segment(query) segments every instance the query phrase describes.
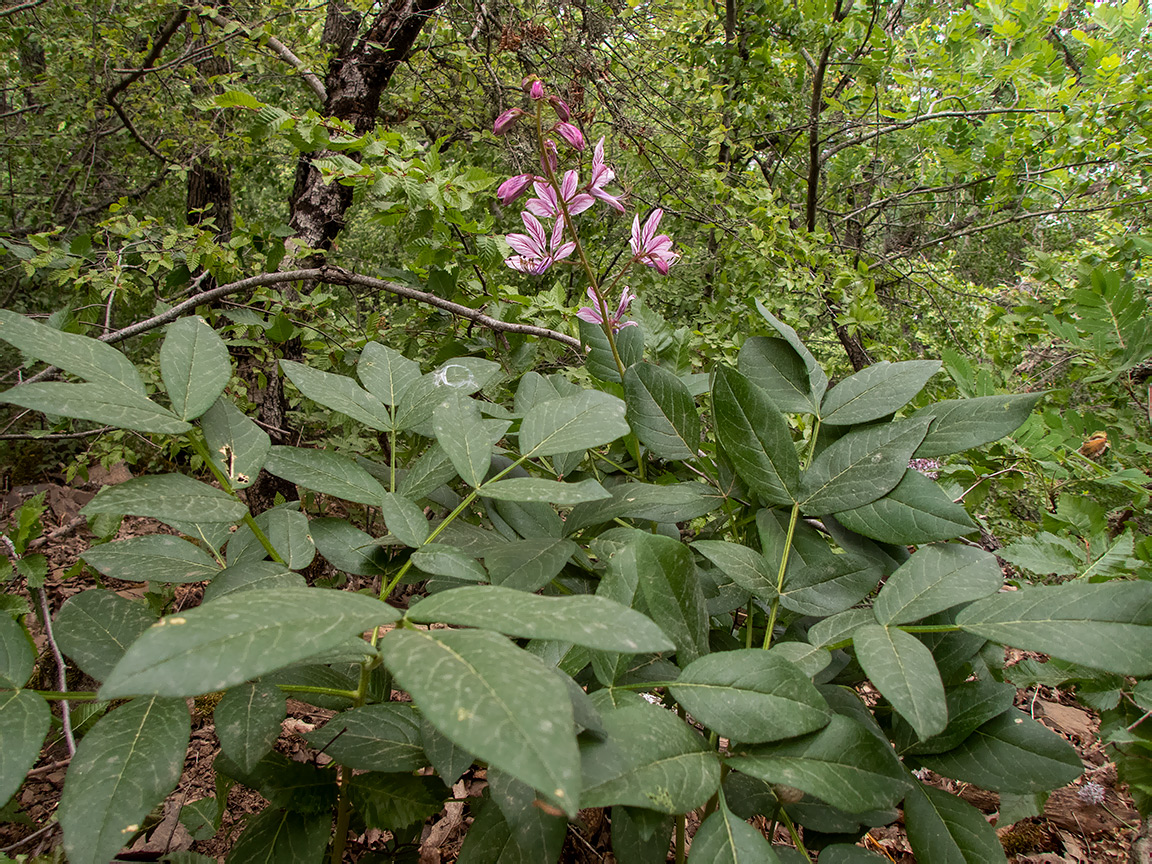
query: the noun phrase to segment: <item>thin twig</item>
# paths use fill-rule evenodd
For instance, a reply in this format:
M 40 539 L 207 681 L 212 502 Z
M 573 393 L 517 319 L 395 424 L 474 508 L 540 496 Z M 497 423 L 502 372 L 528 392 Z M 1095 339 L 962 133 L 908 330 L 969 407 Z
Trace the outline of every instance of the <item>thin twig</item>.
M 61 692 L 67 692 L 67 667 L 53 634 L 50 609 L 45 591 L 42 587 L 34 589 L 37 595 L 43 617 L 43 622 L 47 641 L 57 665 L 57 686 Z M 65 740 L 70 756 L 75 756 L 76 746 L 71 726 L 70 715 L 70 706 L 68 700 L 60 700 L 62 726 Z
M 6 17 L 15 13 L 42 5 L 47 0 L 31 0 L 21 4 L 0 9 L 0 18 Z
M 18 848 L 45 834 L 52 829 L 57 827 L 58 823 L 54 820 L 35 832 L 5 847 L 0 847 L 0 853 L 5 854 Z
M 107 433 L 119 427 L 104 426 L 97 429 L 67 433 L 53 433 L 41 435 L 26 433 L 10 433 L 0 434 L 0 440 L 42 440 L 51 441 L 55 440 L 78 439 Z

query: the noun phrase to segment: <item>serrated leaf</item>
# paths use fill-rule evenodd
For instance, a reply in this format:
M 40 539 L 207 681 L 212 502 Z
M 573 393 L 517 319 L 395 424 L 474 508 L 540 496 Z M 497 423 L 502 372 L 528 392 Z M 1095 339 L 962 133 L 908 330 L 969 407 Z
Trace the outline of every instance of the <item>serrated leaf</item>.
M 889 577 L 876 599 L 873 608 L 878 622 L 885 625 L 904 624 L 916 621 L 957 605 L 996 593 L 1004 582 L 996 557 L 982 549 L 956 544 L 936 544 L 921 548 Z
M 550 400 L 533 407 L 522 420 L 519 437 L 521 454 L 526 458 L 557 455 L 607 444 L 629 433 L 630 429 L 625 419 L 625 402 L 604 392 L 588 390 L 571 396 Z
M 673 373 L 658 366 L 640 362 L 626 369 L 623 381 L 627 409 L 626 413 L 627 421 L 641 442 L 658 458 L 670 460 L 680 460 L 694 458 L 700 446 L 700 422 L 694 401 L 684 383 Z
M 600 650 L 633 653 L 672 651 L 674 646 L 652 621 L 640 613 L 604 597 L 592 595 L 576 595 L 564 597 L 545 597 L 498 586 L 478 586 L 453 589 L 427 598 L 412 606 L 406 618 L 419 623 L 439 622 L 466 627 L 482 627 L 517 637 L 559 640 Z
M 585 502 L 605 500 L 611 498 L 611 493 L 593 479 L 587 479 L 576 482 L 562 482 L 541 478 L 522 477 L 500 480 L 485 484 L 480 491 L 486 497 L 496 500 L 522 502 L 540 502 L 553 504 L 558 507 L 569 507 Z
M 944 731 L 948 718 L 944 688 L 930 651 L 912 635 L 896 629 L 875 625 L 866 625 L 854 631 L 852 637 L 857 660 L 874 685 L 900 715 L 911 724 L 922 740 Z
M 703 821 L 693 838 L 689 860 L 694 864 L 760 864 L 779 864 L 779 859 L 761 831 L 735 816 L 721 800 L 718 809 Z
M 265 755 L 271 750 L 281 731 L 281 723 L 286 715 L 286 699 L 279 687 L 261 682 L 249 682 L 229 689 L 217 705 L 213 715 L 216 735 L 225 754 L 245 771 L 252 771 Z
M 534 592 L 544 587 L 561 572 L 568 561 L 577 550 L 576 544 L 569 540 L 550 538 L 538 538 L 511 542 L 498 546 L 484 554 L 484 563 L 493 584 L 526 592 Z
M 269 473 L 303 487 L 349 501 L 378 507 L 386 491 L 371 475 L 351 458 L 330 451 L 284 446 L 272 446 L 264 467 Z
M 23 627 L 5 611 L 0 610 L 0 679 L 18 687 L 22 686 L 31 675 L 35 665 L 35 655 L 32 644 L 28 638 Z
M 151 694 L 183 697 L 221 690 L 340 646 L 349 638 L 374 626 L 399 620 L 400 614 L 393 608 L 365 595 L 311 588 L 287 588 L 274 591 L 245 591 L 234 593 L 188 611 L 162 618 L 133 643 L 103 683 L 101 698 Z
M 501 636 L 482 630 L 428 630 L 396 629 L 385 635 L 379 644 L 386 664 L 429 722 L 454 743 L 541 792 L 548 799 L 573 817 L 579 805 L 580 763 L 576 746 L 571 704 L 563 683 L 551 669 Z
M 1023 424 L 1044 393 L 988 396 L 969 399 L 946 400 L 929 405 L 913 414 L 910 419 L 932 418 L 933 422 L 927 434 L 913 455 L 917 458 L 928 458 L 951 454 L 981 446 L 1009 435 Z
M 90 589 L 70 597 L 56 614 L 54 630 L 59 648 L 87 674 L 98 681 L 104 681 L 130 645 L 145 631 L 156 622 L 156 616 L 143 604 L 134 602 L 105 589 Z
M 376 342 L 369 342 L 362 350 L 360 360 L 357 365 L 357 375 L 366 388 L 382 403 L 389 406 L 397 406 L 402 393 L 421 376 L 419 365 L 393 349 Z
M 687 666 L 669 689 L 678 702 L 703 725 L 722 736 L 743 742 L 758 743 L 799 736 L 822 728 L 832 716 L 826 703 L 809 678 L 787 660 L 759 649 L 742 649 L 711 654 L 699 658 Z
M 899 483 L 908 467 L 908 461 L 926 433 L 928 420 L 906 420 L 849 432 L 820 452 L 801 480 L 800 488 L 801 508 L 806 515 L 821 515 L 855 508 L 875 500 L 888 493 Z
M 178 434 L 189 430 L 191 426 L 171 412 L 133 390 L 104 383 L 91 383 L 35 382 L 21 385 L 0 393 L 0 401 L 53 415 L 85 420 L 140 432 Z
M 201 418 L 201 426 L 212 460 L 228 478 L 233 489 L 247 488 L 254 482 L 264 464 L 271 445 L 269 435 L 226 398 L 220 398 Z
M 1049 587 L 1033 586 L 1008 594 L 998 594 L 973 603 L 957 616 L 957 623 L 962 629 L 999 643 L 1048 654 L 1054 657 L 1123 675 L 1142 677 L 1152 674 L 1152 586 L 1146 582 L 1113 582 L 1097 584 L 1071 583 Z
M 209 523 L 218 522 L 231 523 L 239 521 L 248 511 L 242 502 L 220 490 L 182 474 L 165 474 L 135 478 L 113 486 L 106 486 L 80 511 L 83 515 L 110 513 L 151 517 L 167 523 L 175 521 Z
M 915 545 L 950 539 L 977 531 L 978 527 L 961 505 L 953 502 L 934 481 L 914 470 L 908 470 L 896 487 L 883 497 L 854 509 L 838 512 L 834 515 L 846 528 L 862 535 L 882 542 L 905 545 Z
M 318 864 L 324 856 L 331 830 L 331 816 L 327 813 L 301 813 L 270 806 L 249 820 L 244 830 L 233 846 L 226 860 L 226 864 Z
M 717 368 L 712 393 L 712 400 L 717 436 L 738 473 L 750 487 L 766 500 L 778 504 L 793 504 L 799 485 L 799 462 L 787 423 L 766 393 L 737 371 L 722 366 Z
M 159 354 L 161 375 L 175 414 L 182 420 L 191 420 L 200 417 L 217 401 L 231 377 L 231 368 L 228 350 L 217 333 L 198 315 L 179 319 L 168 326 Z
M 1047 575 L 1072 576 L 1078 574 L 1085 561 L 1085 550 L 1071 539 L 1042 531 L 1038 536 L 1021 538 L 998 551 L 1005 560 L 1017 567 L 1025 569 L 1042 576 Z
M 813 398 L 807 370 L 804 360 L 790 344 L 782 338 L 755 336 L 746 340 L 739 353 L 738 368 L 748 379 L 765 391 L 782 412 L 816 414 L 819 402 Z
M 439 812 L 443 805 L 443 789 L 435 778 L 405 774 L 370 773 L 353 775 L 349 788 L 351 804 L 361 816 L 368 827 L 395 832 L 427 819 Z
M 69 766 L 58 813 L 69 861 L 79 864 L 106 864 L 138 831 L 144 816 L 174 789 L 181 774 L 190 733 L 190 717 L 183 699 L 139 698 L 103 716 L 81 740 Z
M 916 783 L 904 800 L 904 817 L 910 845 L 918 859 L 940 864 L 994 864 L 1007 860 L 996 832 L 989 824 L 982 813 L 962 799 L 945 791 Z
M 170 535 L 154 535 L 127 539 L 92 547 L 80 555 L 85 562 L 106 576 L 127 581 L 148 581 L 186 583 L 210 580 L 221 571 L 220 566 L 204 551 L 183 539 Z
M 420 547 L 427 539 L 431 530 L 422 510 L 412 501 L 397 494 L 382 491 L 378 503 L 388 531 L 405 545 L 413 548 Z
M 45 700 L 30 690 L 0 690 L 0 738 L 5 744 L 0 750 L 0 808 L 20 789 L 27 773 L 38 760 L 41 746 L 49 730 L 51 719 L 51 713 Z M 0 614 L 0 621 L 9 617 L 5 614 Z
M 346 376 L 327 373 L 293 361 L 281 360 L 280 365 L 286 375 L 302 394 L 316 403 L 345 415 L 377 431 L 390 431 L 394 428 L 387 409 L 378 398 L 359 387 L 354 380 Z
M 412 772 L 429 764 L 423 750 L 419 715 L 411 705 L 385 703 L 354 708 L 338 715 L 321 728 L 304 734 L 305 740 L 330 756 L 338 763 L 354 769 L 385 772 Z
M 860 723 L 836 713 L 822 730 L 798 739 L 740 750 L 729 762 L 733 768 L 769 783 L 794 786 L 850 814 L 891 807 L 903 797 L 909 785 L 904 770 L 890 746 L 882 742 Z
M 942 365 L 939 360 L 915 360 L 895 363 L 881 362 L 868 367 L 841 381 L 826 394 L 820 406 L 820 416 L 823 423 L 829 425 L 850 425 L 868 422 L 891 414 L 903 406 L 917 394 Z

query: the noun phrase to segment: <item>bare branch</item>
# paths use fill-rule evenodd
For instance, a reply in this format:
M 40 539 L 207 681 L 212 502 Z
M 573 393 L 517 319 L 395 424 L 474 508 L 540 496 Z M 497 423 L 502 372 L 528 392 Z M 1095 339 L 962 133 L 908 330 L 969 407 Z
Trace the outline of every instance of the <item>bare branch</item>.
M 42 5 L 47 0 L 30 0 L 28 2 L 0 9 L 0 18 L 6 17 L 13 14 Z

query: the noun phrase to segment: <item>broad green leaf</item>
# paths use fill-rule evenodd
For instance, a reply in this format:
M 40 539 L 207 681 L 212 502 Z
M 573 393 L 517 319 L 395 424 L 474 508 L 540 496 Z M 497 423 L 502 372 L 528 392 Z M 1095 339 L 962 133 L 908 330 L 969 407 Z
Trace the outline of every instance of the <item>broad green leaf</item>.
M 605 712 L 602 717 L 607 736 L 601 740 L 584 738 L 581 742 L 581 760 L 584 785 L 581 804 L 590 807 L 626 805 L 674 814 L 686 812 L 702 805 L 719 787 L 720 765 L 715 753 L 709 749 L 704 738 L 664 708 L 641 702 Z
M 969 399 L 946 400 L 929 405 L 913 414 L 911 419 L 933 418 L 933 422 L 926 436 L 914 453 L 915 458 L 927 458 L 951 454 L 981 446 L 1009 435 L 1023 424 L 1044 393 L 988 396 Z
M 308 518 L 297 509 L 299 502 L 290 502 L 265 511 L 257 516 L 254 521 L 288 567 L 294 570 L 305 570 L 315 557 L 316 548 L 310 532 Z M 262 560 L 268 557 L 268 552 L 247 525 L 241 525 L 228 542 L 227 553 L 228 565 L 233 566 L 245 561 Z
M 576 395 L 548 401 L 533 407 L 522 420 L 519 436 L 520 451 L 525 458 L 549 456 L 584 450 L 609 443 L 629 433 L 630 429 L 625 419 L 625 402 L 604 392 L 588 390 Z
M 270 473 L 305 488 L 357 503 L 378 507 L 385 492 L 380 484 L 351 458 L 330 451 L 286 446 L 272 446 L 264 468 Z
M 286 699 L 279 687 L 261 682 L 249 682 L 229 689 L 217 705 L 213 714 L 215 731 L 223 752 L 246 771 L 252 771 L 273 746 L 279 736 L 282 722 L 286 715 Z
M 738 370 L 768 394 L 774 404 L 783 412 L 816 414 L 819 404 L 812 396 L 811 386 L 804 360 L 786 340 L 776 337 L 755 336 L 746 340 L 739 353 Z
M 27 773 L 35 764 L 39 757 L 40 749 L 51 724 L 51 713 L 45 700 L 30 690 L 2 690 L 0 694 L 0 738 L 4 743 L 0 750 L 0 807 L 4 806 L 19 789 Z M 0 614 L 0 620 L 8 619 L 7 614 Z
M 0 309 L 0 338 L 30 356 L 91 382 L 131 391 L 142 396 L 146 393 L 143 382 L 134 366 L 121 352 L 99 340 L 76 334 L 66 333 L 9 311 Z
M 248 786 L 257 791 L 275 808 L 286 808 L 299 814 L 318 813 L 330 814 L 337 800 L 338 789 L 333 771 L 323 769 L 315 765 L 296 762 L 274 751 L 266 755 L 252 772 L 247 772 L 221 752 L 213 763 L 217 773 Z
M 274 591 L 239 591 L 182 613 L 164 617 L 133 643 L 105 681 L 100 697 L 115 698 L 132 695 L 191 696 L 221 690 L 340 646 L 349 638 L 374 626 L 399 620 L 398 611 L 372 598 L 347 592 L 308 588 L 285 588 Z
M 206 797 L 182 804 L 179 813 L 179 821 L 195 841 L 203 841 L 211 839 L 219 829 L 222 819 L 221 809 L 216 797 Z M 173 860 L 170 856 L 167 864 L 215 864 L 215 858 L 206 858 L 202 861 L 196 858 Z
M 441 622 L 458 626 L 487 628 L 516 637 L 558 640 L 601 650 L 634 653 L 673 651 L 674 646 L 655 624 L 639 612 L 601 596 L 577 595 L 562 597 L 545 597 L 498 586 L 477 586 L 452 589 L 427 598 L 412 606 L 406 618 L 419 623 Z
M 445 388 L 461 397 L 468 396 L 480 390 L 494 380 L 501 372 L 502 368 L 499 363 L 479 357 L 462 356 L 447 360 L 434 370 L 430 375 L 438 387 Z
M 475 760 L 472 754 L 458 747 L 438 731 L 425 717 L 421 716 L 421 740 L 426 756 L 446 788 L 451 788 Z
M 897 724 L 893 730 L 893 737 L 902 753 L 915 755 L 944 753 L 958 746 L 973 732 L 982 725 L 1012 708 L 1016 691 L 1012 685 L 988 679 L 961 682 L 945 691 L 948 711 L 948 724 L 942 733 L 918 742 L 911 731 Z
M 284 588 L 305 588 L 306 584 L 303 577 L 274 562 L 250 560 L 222 570 L 205 589 L 203 599 L 204 604 L 234 593 L 251 590 L 278 590 Z
M 770 648 L 769 653 L 775 656 L 783 658 L 793 664 L 808 678 L 813 678 L 827 667 L 831 662 L 831 655 L 827 650 L 802 642 L 782 642 L 774 645 Z
M 434 432 L 431 427 L 431 420 L 435 406 L 440 400 L 442 393 L 431 375 L 423 375 L 415 380 L 401 392 L 394 413 L 395 424 L 398 429 L 413 431 L 426 437 L 434 437 Z
M 233 846 L 226 860 L 226 864 L 321 864 L 331 832 L 331 815 L 326 813 L 301 813 L 269 806 L 247 822 L 244 830 Z
M 818 621 L 809 628 L 807 638 L 814 647 L 825 648 L 851 638 L 852 634 L 860 627 L 877 623 L 871 608 L 851 608 Z
M 696 541 L 691 545 L 743 589 L 764 602 L 769 602 L 777 595 L 776 584 L 777 574 L 769 569 L 769 565 L 761 554 L 747 547 L 725 541 Z
M 418 501 L 432 493 L 438 488 L 451 481 L 457 476 L 455 468 L 441 446 L 435 442 L 401 474 L 398 470 L 397 494 L 413 501 Z
M 538 659 L 511 644 L 505 637 L 482 630 L 434 630 L 396 629 L 385 635 L 379 644 L 386 664 L 429 722 L 456 745 L 532 787 L 573 817 L 579 806 L 580 763 L 576 745 L 571 703 L 562 680 Z
M 1033 586 L 1008 594 L 1000 594 L 977 601 L 957 615 L 957 624 L 967 631 L 999 643 L 1048 654 L 1055 657 L 1123 675 L 1142 677 L 1152 674 L 1152 586 L 1146 582 L 1114 582 L 1098 584 L 1072 583 L 1049 587 Z
M 309 520 L 310 533 L 318 551 L 337 570 L 357 575 L 379 576 L 386 572 L 389 560 L 388 554 L 375 538 L 352 525 L 345 519 L 328 517 Z
M 896 629 L 875 625 L 866 625 L 854 631 L 852 637 L 857 660 L 874 685 L 900 715 L 911 724 L 922 740 L 944 731 L 948 718 L 944 688 L 930 651 L 912 635 Z
M 1065 576 L 1077 576 L 1086 562 L 1086 550 L 1074 540 L 1069 537 L 1056 535 L 1045 531 L 1033 537 L 1021 538 L 998 551 L 1005 560 L 1014 565 L 1042 576 L 1052 575 Z
M 741 478 L 757 493 L 772 503 L 790 505 L 795 499 L 799 482 L 799 462 L 786 420 L 766 393 L 737 371 L 722 366 L 717 369 L 712 392 L 712 400 L 717 436 Z
M 381 508 L 381 514 L 390 533 L 407 546 L 415 548 L 424 544 L 431 530 L 421 508 L 410 500 L 399 495 L 382 491 L 378 503 Z
M 421 377 L 419 365 L 393 349 L 376 342 L 370 342 L 364 346 L 356 369 L 358 377 L 368 390 L 384 405 L 396 406 L 403 392 L 415 381 Z
M 389 772 L 412 772 L 430 764 L 423 751 L 419 716 L 411 705 L 386 703 L 354 708 L 339 714 L 321 728 L 304 734 L 304 739 L 340 764 L 358 770 Z
M 547 538 L 508 542 L 484 554 L 484 563 L 493 584 L 526 592 L 534 592 L 544 587 L 562 571 L 566 563 L 577 550 L 576 544 L 568 540 Z
M 584 502 L 597 501 L 611 498 L 611 493 L 593 479 L 586 479 L 576 482 L 562 482 L 541 478 L 522 477 L 499 480 L 485 484 L 480 491 L 486 497 L 496 500 L 522 502 L 540 502 L 552 504 L 558 507 L 570 507 Z
M 681 460 L 696 457 L 700 443 L 700 421 L 694 401 L 683 382 L 671 372 L 661 367 L 642 362 L 626 369 L 623 380 L 628 422 L 641 442 L 658 458 L 670 460 Z
M 433 426 L 437 441 L 447 454 L 460 477 L 472 487 L 480 486 L 488 472 L 492 456 L 492 441 L 474 402 L 450 394 L 436 405 L 433 414 Z M 502 422 L 505 430 L 509 423 Z
M 760 745 L 740 751 L 728 762 L 733 768 L 769 783 L 794 786 L 850 814 L 891 807 L 903 797 L 909 785 L 902 766 L 890 746 L 882 742 L 862 725 L 840 714 L 835 714 L 822 730 L 800 738 L 774 744 Z
M 69 766 L 65 786 L 57 812 L 69 861 L 78 864 L 106 864 L 139 829 L 144 817 L 174 789 L 182 771 L 190 733 L 190 716 L 184 699 L 138 698 L 102 717 L 81 740 Z
M 953 502 L 935 482 L 917 471 L 908 470 L 896 487 L 883 497 L 854 509 L 837 512 L 834 516 L 847 528 L 865 536 L 882 542 L 907 545 L 915 545 L 950 539 L 977 531 L 978 527 L 961 505 Z
M 135 478 L 113 486 L 106 486 L 81 511 L 83 515 L 109 513 L 152 517 L 167 523 L 174 521 L 210 523 L 217 522 L 231 523 L 239 521 L 248 511 L 242 502 L 220 490 L 182 474 L 165 474 Z
M 0 393 L 0 401 L 48 414 L 86 420 L 141 432 L 175 434 L 186 432 L 192 427 L 171 412 L 133 390 L 103 382 L 78 384 L 58 382 L 37 382 L 20 385 Z
M 168 326 L 159 354 L 160 372 L 174 411 L 183 421 L 199 418 L 217 401 L 232 375 L 228 349 L 214 330 L 199 315 L 180 319 Z
M 669 523 L 683 522 L 706 514 L 718 508 L 724 499 L 704 483 L 686 482 L 664 486 L 653 484 L 627 482 L 611 487 L 612 500 L 600 500 L 577 505 L 569 515 L 565 523 L 566 533 L 571 534 L 582 528 L 607 522 L 617 518 L 630 518 Z
M 212 579 L 221 569 L 214 559 L 198 547 L 178 537 L 170 535 L 153 535 L 127 539 L 93 547 L 80 555 L 85 562 L 106 576 L 127 581 L 150 581 L 180 583 L 198 582 Z
M 958 747 L 945 753 L 915 757 L 916 762 L 950 778 L 970 783 L 989 790 L 1023 794 L 1059 788 L 1075 780 L 1084 770 L 1075 749 L 1061 737 L 1019 710 L 1012 709 L 987 722 L 966 738 Z
M 55 618 L 54 630 L 59 648 L 87 674 L 98 681 L 104 681 L 131 644 L 156 621 L 156 616 L 142 603 L 132 601 L 106 589 L 89 589 L 71 597 L 64 603 Z
M 316 403 L 345 415 L 377 431 L 388 431 L 394 429 L 388 410 L 377 397 L 358 386 L 354 380 L 346 376 L 324 372 L 303 364 L 281 359 L 280 364 L 285 374 L 302 394 Z
M 438 544 L 424 546 L 412 553 L 411 559 L 414 566 L 428 574 L 473 582 L 487 582 L 489 578 L 482 565 L 473 557 L 450 547 Z
M 501 522 L 524 539 L 550 538 L 557 539 L 564 535 L 564 523 L 552 505 L 544 502 L 521 502 L 489 499 L 485 497 L 484 502 L 494 523 Z M 552 486 L 562 485 L 554 482 Z M 545 483 L 553 483 L 546 479 Z
M 616 383 L 621 381 L 620 374 L 606 336 L 599 325 L 581 320 L 578 321 L 581 342 L 589 349 L 585 361 L 585 367 L 590 374 L 602 381 Z M 616 347 L 624 368 L 628 368 L 642 359 L 644 348 L 644 336 L 641 327 L 625 327 L 615 334 Z
M 4 611 L 0 611 L 0 682 L 4 681 L 17 687 L 22 686 L 32 674 L 36 659 L 32 644 L 28 638 L 22 625 Z
M 945 791 L 918 783 L 912 787 L 904 801 L 904 819 L 909 842 L 918 860 L 929 861 L 935 864 L 993 864 L 1007 861 L 1003 848 L 996 833 L 980 811 L 958 797 Z
M 876 599 L 873 608 L 878 622 L 885 625 L 905 624 L 919 620 L 954 606 L 996 593 L 1004 582 L 996 557 L 982 549 L 956 544 L 938 544 L 922 547 L 889 577 Z
M 531 864 L 556 861 L 561 853 L 567 829 L 566 819 L 545 812 L 539 808 L 535 793 L 531 788 L 499 771 L 491 770 L 488 775 L 490 798 L 483 805 L 476 821 L 470 829 L 457 861 L 461 864 L 481 864 L 488 861 L 494 864 Z
M 810 680 L 795 666 L 781 657 L 759 649 L 744 649 L 715 653 L 701 657 L 688 665 L 669 688 L 675 699 L 697 720 L 720 736 L 743 742 L 758 743 L 799 736 L 822 728 L 832 716 L 825 702 Z
M 690 550 L 680 542 L 664 536 L 637 532 L 632 539 L 638 577 L 638 589 L 644 600 L 650 617 L 675 644 L 680 665 L 684 666 L 708 652 L 708 625 L 703 595 L 695 570 L 695 565 Z
M 222 397 L 201 417 L 201 426 L 212 460 L 228 478 L 233 489 L 247 488 L 254 482 L 263 466 L 271 446 L 269 435 L 227 399 Z
M 735 816 L 721 799 L 718 809 L 703 821 L 693 838 L 689 860 L 693 864 L 774 864 L 779 864 L 779 859 L 762 833 L 751 825 Z
M 895 488 L 908 468 L 908 461 L 926 433 L 928 420 L 906 420 L 849 432 L 819 453 L 802 479 L 800 486 L 801 508 L 806 515 L 820 515 L 852 509 L 876 500 Z
M 435 778 L 401 773 L 371 773 L 353 775 L 349 788 L 349 795 L 352 806 L 362 817 L 366 826 L 392 832 L 396 832 L 427 819 L 439 812 L 443 805 L 443 788 Z
M 828 378 L 815 358 L 803 343 L 794 329 L 777 318 L 765 308 L 758 298 L 755 302 L 757 310 L 768 323 L 793 349 L 803 361 L 808 375 L 810 389 L 814 402 L 818 403 L 822 399 L 828 384 Z
M 915 360 L 895 363 L 881 362 L 868 367 L 843 380 L 826 393 L 820 407 L 820 419 L 826 425 L 850 425 L 869 422 L 893 413 L 914 397 L 943 364 L 936 360 Z
M 669 842 L 673 829 L 673 816 L 644 809 L 618 805 L 611 809 L 611 841 L 613 854 L 618 864 L 666 864 Z

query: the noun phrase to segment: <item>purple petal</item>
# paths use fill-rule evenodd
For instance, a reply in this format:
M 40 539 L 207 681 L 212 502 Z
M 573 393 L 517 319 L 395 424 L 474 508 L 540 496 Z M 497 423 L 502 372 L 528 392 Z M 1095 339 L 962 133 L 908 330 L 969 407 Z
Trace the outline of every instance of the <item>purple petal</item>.
M 522 212 L 521 216 L 523 224 L 531 237 L 532 237 L 541 253 L 546 248 L 547 240 L 547 236 L 544 228 L 537 218 L 529 212 Z
M 539 257 L 543 250 L 535 242 L 531 237 L 521 234 L 509 234 L 504 237 L 506 241 L 511 248 L 522 256 L 535 258 Z
M 590 195 L 581 192 L 566 202 L 567 204 L 569 215 L 574 216 L 590 208 L 595 203 L 595 199 Z
M 575 192 L 579 183 L 578 173 L 574 170 L 570 170 L 565 173 L 561 186 L 561 196 L 566 202 L 570 200 Z
M 504 263 L 510 268 L 520 272 L 529 273 L 533 272 L 537 262 L 535 258 L 526 258 L 518 255 L 507 258 Z
M 565 102 L 557 96 L 554 95 L 549 97 L 549 101 L 558 117 L 562 121 L 566 122 L 570 120 L 570 112 L 569 108 Z
M 657 207 L 648 218 L 644 225 L 642 233 L 642 245 L 647 252 L 650 243 L 658 228 L 663 214 L 663 210 Z
M 640 254 L 642 246 L 640 239 L 640 225 L 638 213 L 634 218 L 632 226 L 630 244 L 634 255 Z
M 545 94 L 543 82 L 539 79 L 535 79 L 530 85 L 529 94 L 532 99 L 536 101 L 543 99 Z
M 533 198 L 525 201 L 525 208 L 536 216 L 543 218 L 554 218 L 558 215 L 558 211 L 553 204 L 543 199 L 537 198 Z
M 556 143 L 553 140 L 549 139 L 544 142 L 543 151 L 541 157 L 541 161 L 542 169 L 546 172 L 550 169 L 554 174 L 558 169 L 558 156 Z
M 613 196 L 605 192 L 600 188 L 593 186 L 591 189 L 591 195 L 607 204 L 620 212 L 625 212 L 625 208 L 623 204 L 617 196 Z
M 575 242 L 569 242 L 564 244 L 554 251 L 552 257 L 556 260 L 561 260 L 568 257 L 575 250 L 576 246 Z
M 518 108 L 511 108 L 499 115 L 494 124 L 493 130 L 495 135 L 502 135 L 508 131 L 515 123 L 518 118 L 524 115 L 525 112 Z
M 517 199 L 534 179 L 534 175 L 528 174 L 522 174 L 511 177 L 498 187 L 497 194 L 498 200 L 505 206 Z
M 603 325 L 603 320 L 599 312 L 591 307 L 581 307 L 576 313 L 576 317 L 589 323 Z
M 583 150 L 585 146 L 584 138 L 578 127 L 566 122 L 561 122 L 556 125 L 555 130 L 570 146 L 579 151 Z

